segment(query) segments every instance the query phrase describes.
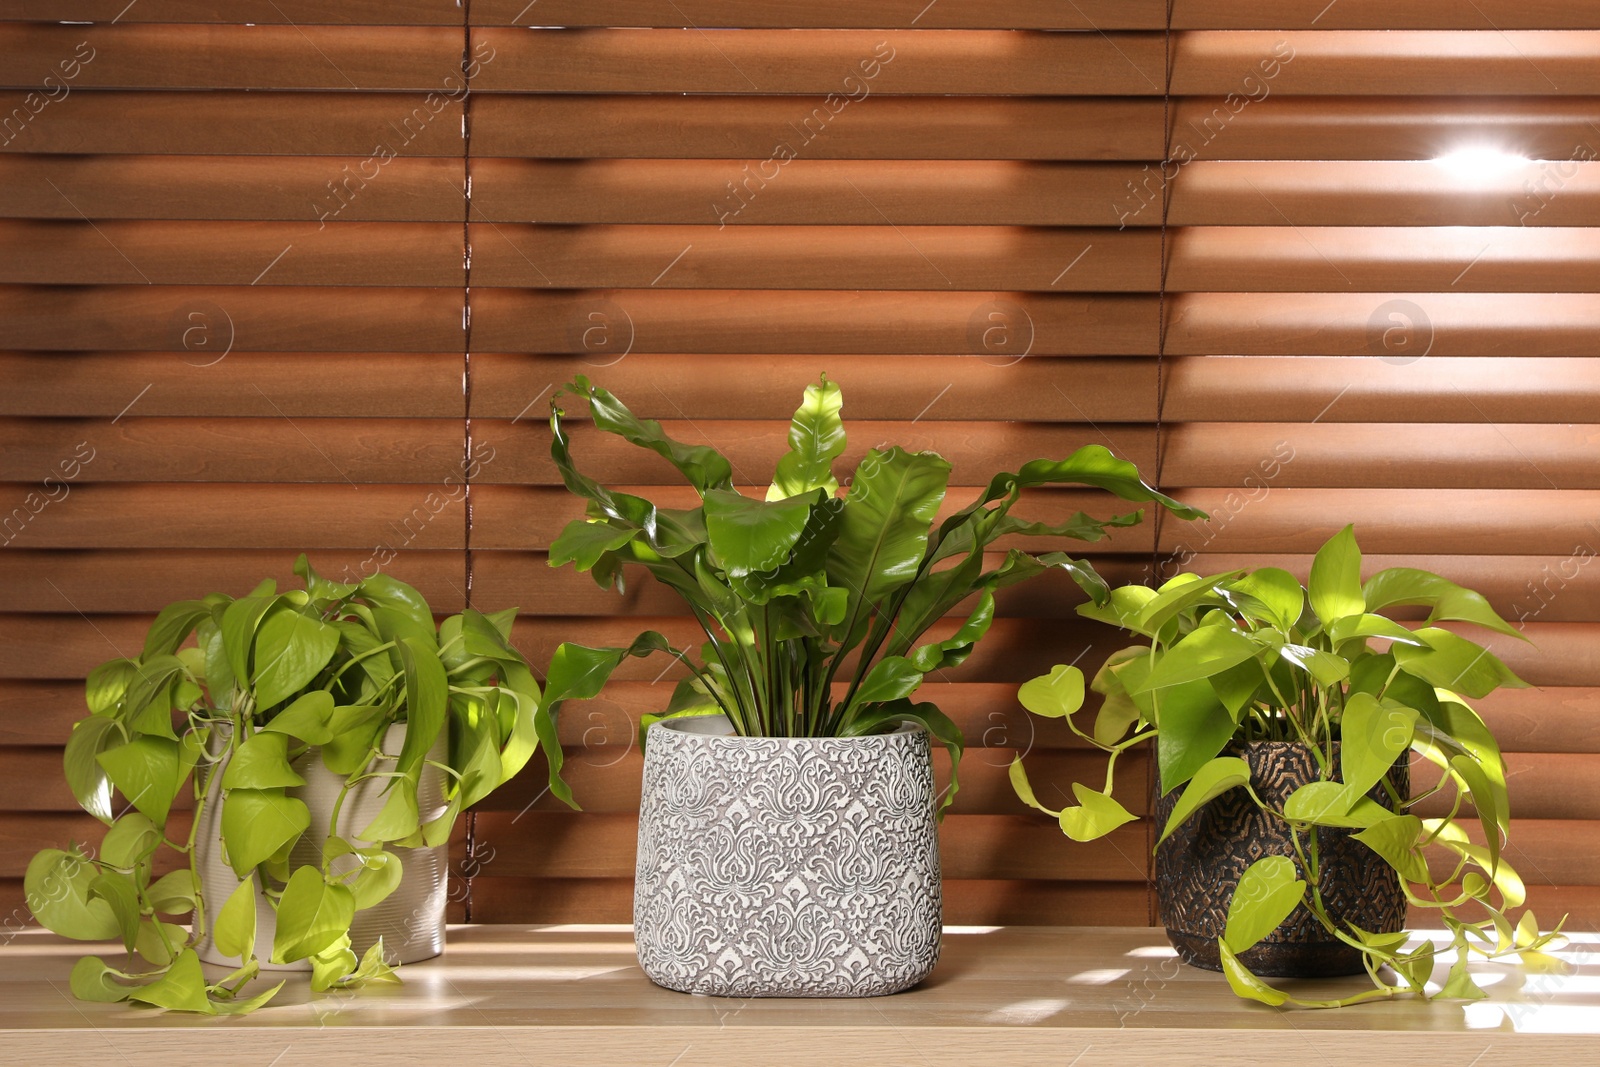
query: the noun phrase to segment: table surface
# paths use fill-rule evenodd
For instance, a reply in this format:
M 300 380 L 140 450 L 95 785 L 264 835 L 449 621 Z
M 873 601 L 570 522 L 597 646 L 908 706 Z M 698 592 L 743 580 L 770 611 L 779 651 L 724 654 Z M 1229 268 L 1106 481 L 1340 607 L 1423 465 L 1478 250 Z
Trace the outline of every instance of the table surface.
M 272 1004 L 249 1017 L 213 1019 L 73 1000 L 67 979 L 76 957 L 97 949 L 28 928 L 0 948 L 0 1065 L 181 1064 L 193 1062 L 286 1067 L 337 1062 L 468 1063 L 472 1066 L 643 1064 L 670 1067 L 838 1064 L 856 1056 L 872 1066 L 937 1067 L 993 1063 L 1088 1067 L 1104 1064 L 1343 1064 L 1353 1057 L 1411 1065 L 1600 1064 L 1600 935 L 1578 935 L 1560 952 L 1561 970 L 1535 973 L 1501 961 L 1473 965 L 1488 1000 L 1423 1002 L 1401 998 L 1332 1011 L 1275 1009 L 1235 999 L 1221 975 L 1180 965 L 1159 929 L 947 927 L 941 961 L 931 978 L 906 994 L 862 1000 L 723 999 L 674 993 L 653 986 L 636 967 L 628 926 L 452 926 L 443 958 L 402 968 L 404 985 L 313 996 L 303 975 L 294 975 Z M 1359 978 L 1291 985 L 1309 997 L 1357 992 L 1368 980 Z M 113 966 L 119 948 L 99 951 Z

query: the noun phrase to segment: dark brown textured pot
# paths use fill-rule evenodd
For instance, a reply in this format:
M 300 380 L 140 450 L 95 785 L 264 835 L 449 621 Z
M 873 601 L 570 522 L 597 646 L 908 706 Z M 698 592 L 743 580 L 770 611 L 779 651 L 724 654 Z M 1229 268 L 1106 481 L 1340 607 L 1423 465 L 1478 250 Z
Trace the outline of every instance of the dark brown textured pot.
M 1162 922 L 1183 961 L 1210 970 L 1222 969 L 1216 939 L 1223 934 L 1233 893 L 1243 872 L 1259 858 L 1278 854 L 1294 859 L 1303 879 L 1287 823 L 1258 808 L 1245 790 L 1234 789 L 1209 802 L 1156 850 L 1156 887 Z M 1397 932 L 1405 927 L 1406 901 L 1396 872 L 1348 831 L 1319 828 L 1320 891 L 1331 916 L 1372 932 Z M 1269 936 L 1239 957 L 1257 975 L 1269 977 L 1321 977 L 1362 973 L 1362 953 L 1331 936 L 1308 910 L 1299 908 Z M 1297 788 L 1319 778 L 1312 751 L 1295 742 L 1231 742 L 1222 754 L 1243 758 L 1251 769 L 1252 787 L 1263 800 L 1279 809 Z M 1154 799 L 1157 834 L 1161 833 L 1182 789 Z M 1401 797 L 1409 796 L 1409 766 L 1401 760 L 1388 776 Z M 1386 808 L 1395 808 L 1380 782 L 1368 795 Z

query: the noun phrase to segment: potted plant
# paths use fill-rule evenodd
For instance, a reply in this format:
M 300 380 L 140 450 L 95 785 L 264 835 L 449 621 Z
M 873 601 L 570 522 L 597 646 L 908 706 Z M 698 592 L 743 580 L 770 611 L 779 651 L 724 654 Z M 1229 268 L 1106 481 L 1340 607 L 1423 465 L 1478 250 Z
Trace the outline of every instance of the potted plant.
M 1487 649 L 1435 623 L 1458 620 L 1519 637 L 1482 596 L 1425 571 L 1394 567 L 1361 581 L 1361 556 L 1351 526 L 1344 528 L 1317 552 L 1307 586 L 1277 567 L 1203 577 L 1182 573 L 1158 589 L 1126 586 L 1078 610 L 1148 640 L 1110 655 L 1091 688 L 1105 697 L 1089 729 L 1073 720 L 1084 701 L 1084 678 L 1076 668 L 1062 666 L 1023 685 L 1018 698 L 1035 715 L 1064 718 L 1077 735 L 1108 754 L 1104 789 L 1073 783 L 1075 803 L 1057 812 L 1039 802 L 1018 758 L 1011 779 L 1024 802 L 1057 818 L 1068 838 L 1091 841 L 1136 818 L 1110 796 L 1117 758 L 1139 744 L 1155 745 L 1156 890 L 1168 936 L 1185 962 L 1223 971 L 1236 994 L 1274 1005 L 1333 1006 L 1408 993 L 1426 997 L 1436 949 L 1429 941 L 1413 946 L 1405 924 L 1408 906 L 1433 916 L 1450 932 L 1454 960 L 1438 996 L 1482 997 L 1466 968 L 1470 955 L 1537 954 L 1558 935 L 1541 933 L 1530 911 L 1514 923 L 1505 913 L 1523 905 L 1525 888 L 1501 851 L 1509 822 L 1504 760 L 1489 729 L 1468 703 L 1502 686 L 1526 685 Z M 1335 1000 L 1300 999 L 1268 985 L 1261 976 L 1323 976 L 1367 971 L 1376 988 Z M 1412 752 L 1441 768 L 1438 785 L 1413 796 L 1408 761 Z M 1428 608 L 1426 624 L 1410 629 L 1379 613 L 1400 605 Z M 1424 817 L 1412 810 L 1436 795 L 1447 801 L 1443 817 Z M 1460 813 L 1467 807 L 1482 832 L 1475 841 Z
M 940 945 L 940 892 L 930 733 L 960 759 L 962 733 L 934 704 L 912 700 L 926 674 L 960 665 L 991 626 L 997 590 L 1058 567 L 1099 601 L 1110 591 L 1090 566 L 1059 551 L 1038 555 L 1013 546 L 992 562 L 985 553 L 1008 535 L 1092 541 L 1141 519 L 1138 512 L 1101 521 L 1080 513 L 1058 522 L 1032 521 L 1011 514 L 1027 489 L 1079 483 L 1197 515 L 1142 483 L 1134 467 L 1096 446 L 995 476 L 972 502 L 939 519 L 952 467 L 936 453 L 870 449 L 843 492 L 832 467 L 846 449 L 840 388 L 825 378 L 806 390 L 765 500 L 735 490 L 731 463 L 713 448 L 673 441 L 656 422 L 638 419 L 610 393 L 580 377 L 567 388 L 586 399 L 596 428 L 659 454 L 687 480 L 699 499 L 692 509 L 671 509 L 603 486 L 576 470 L 561 409 L 552 406 L 553 455 L 567 488 L 586 501 L 588 517 L 571 522 L 552 545 L 549 563 L 591 572 L 601 587 L 621 586 L 631 563 L 678 593 L 706 636 L 698 657 L 672 650 L 661 634 L 645 633 L 630 650 L 571 653 L 589 658 L 591 682 L 610 672 L 625 655 L 667 650 L 688 666 L 663 716 L 648 716 L 635 900 L 635 933 L 641 967 L 658 984 L 683 991 L 738 996 L 865 996 L 907 989 L 931 971 Z M 930 627 L 968 600 L 964 619 L 947 637 L 926 637 Z
M 508 642 L 515 609 L 488 616 L 469 609 L 438 624 L 417 589 L 380 573 L 351 585 L 322 579 L 302 555 L 294 568 L 306 587 L 279 593 L 270 579 L 240 599 L 219 594 L 172 604 L 156 617 L 138 658 L 113 660 L 91 671 L 87 684 L 88 717 L 76 724 L 65 751 L 65 775 L 81 806 L 109 826 L 96 856 L 79 846 L 41 851 L 26 870 L 26 898 L 42 925 L 81 941 L 119 938 L 135 965 L 116 970 L 94 955 L 78 961 L 71 987 L 83 999 L 133 1002 L 207 1014 L 248 1012 L 271 998 L 283 983 L 250 997 L 244 989 L 263 969 L 309 969 L 314 991 L 394 979 L 392 965 L 437 955 L 443 944 L 447 838 L 458 814 L 515 775 L 540 744 L 555 745 L 552 721 L 527 662 Z M 186 833 L 173 805 L 187 785 L 195 807 Z M 155 878 L 165 848 L 177 851 L 183 865 Z M 202 960 L 235 968 L 215 982 L 203 975 Z M 552 678 L 552 701 L 570 682 Z M 126 806 L 114 816 L 113 797 L 119 794 Z M 192 911 L 192 931 L 176 923 Z

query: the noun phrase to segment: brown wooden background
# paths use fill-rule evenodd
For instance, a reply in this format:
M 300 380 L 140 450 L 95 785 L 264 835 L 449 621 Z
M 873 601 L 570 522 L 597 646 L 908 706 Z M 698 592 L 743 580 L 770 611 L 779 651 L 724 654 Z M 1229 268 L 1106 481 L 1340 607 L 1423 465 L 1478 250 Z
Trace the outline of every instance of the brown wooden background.
M 1213 519 L 1146 525 L 1089 550 L 1113 579 L 1274 563 L 1301 570 L 1324 537 L 1353 520 L 1373 566 L 1411 562 L 1482 589 L 1535 643 L 1488 642 L 1536 687 L 1483 702 L 1510 755 L 1516 860 L 1542 912 L 1600 918 L 1600 652 L 1600 470 L 1595 461 L 1600 407 L 1600 169 L 1600 126 L 1600 19 L 1586 0 L 1174 0 L 1162 0 L 538 1 L 207 2 L 203 0 L 0 2 L 0 522 L 0 903 L 13 915 L 27 858 L 39 847 L 97 835 L 61 783 L 58 757 L 92 665 L 136 650 L 151 615 L 170 600 L 284 577 L 301 548 L 327 573 L 382 568 L 421 587 L 440 612 L 522 605 L 517 641 L 539 663 L 560 640 L 620 641 L 645 624 L 687 636 L 673 600 L 641 582 L 620 599 L 544 562 L 550 538 L 578 510 L 553 475 L 544 420 L 551 391 L 584 372 L 684 438 L 719 444 L 749 484 L 765 483 L 800 388 L 824 369 L 844 386 L 853 460 L 881 441 L 941 450 L 965 488 L 1023 460 L 1105 442 Z M 1120 640 L 1075 618 L 1071 583 L 1048 580 L 1011 592 L 987 645 L 932 690 L 972 741 L 959 806 L 942 831 L 950 922 L 1143 923 L 1152 918 L 1144 826 L 1076 847 L 1012 798 L 1004 767 L 1023 748 L 1042 796 L 1096 765 L 1059 730 L 1032 724 L 1014 703 L 1015 685 L 1059 661 L 1092 669 Z M 456 913 L 476 921 L 626 921 L 640 768 L 632 722 L 664 701 L 672 678 L 643 663 L 562 724 L 581 815 L 541 795 L 541 766 L 488 802 L 458 834 Z M 669 470 L 579 429 L 575 447 L 590 473 L 628 486 L 670 485 Z M 1465 178 L 1428 160 L 1476 144 L 1548 161 Z M 1129 764 L 1122 800 L 1142 811 L 1145 765 Z M 1041 515 L 1086 502 L 1072 494 L 1040 494 Z M 454 488 L 468 457 L 478 460 L 468 495 Z

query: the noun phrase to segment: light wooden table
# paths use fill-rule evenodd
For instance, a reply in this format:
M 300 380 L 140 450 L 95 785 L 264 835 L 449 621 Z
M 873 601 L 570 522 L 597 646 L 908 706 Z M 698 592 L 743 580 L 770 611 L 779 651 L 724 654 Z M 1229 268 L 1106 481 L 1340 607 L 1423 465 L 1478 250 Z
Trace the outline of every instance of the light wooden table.
M 428 1063 L 453 1067 L 647 1065 L 658 1067 L 817 1065 L 905 1067 L 1211 1065 L 1390 1063 L 1405 1066 L 1600 1065 L 1600 936 L 1580 935 L 1562 952 L 1566 973 L 1529 974 L 1511 965 L 1483 964 L 1476 969 L 1491 998 L 1477 1003 L 1393 1001 L 1334 1011 L 1280 1011 L 1236 1000 L 1220 975 L 1180 966 L 1157 929 L 949 928 L 935 975 L 910 993 L 869 1000 L 728 1000 L 678 994 L 651 986 L 636 966 L 627 926 L 465 926 L 451 928 L 444 958 L 403 968 L 404 986 L 312 997 L 303 977 L 294 978 L 274 1004 L 247 1018 L 205 1019 L 73 1001 L 66 986 L 71 965 L 86 947 L 31 928 L 0 948 L 0 1065 L 22 1067 L 217 1064 L 263 1067 Z M 1307 992 L 1362 989 L 1360 978 L 1301 987 Z

